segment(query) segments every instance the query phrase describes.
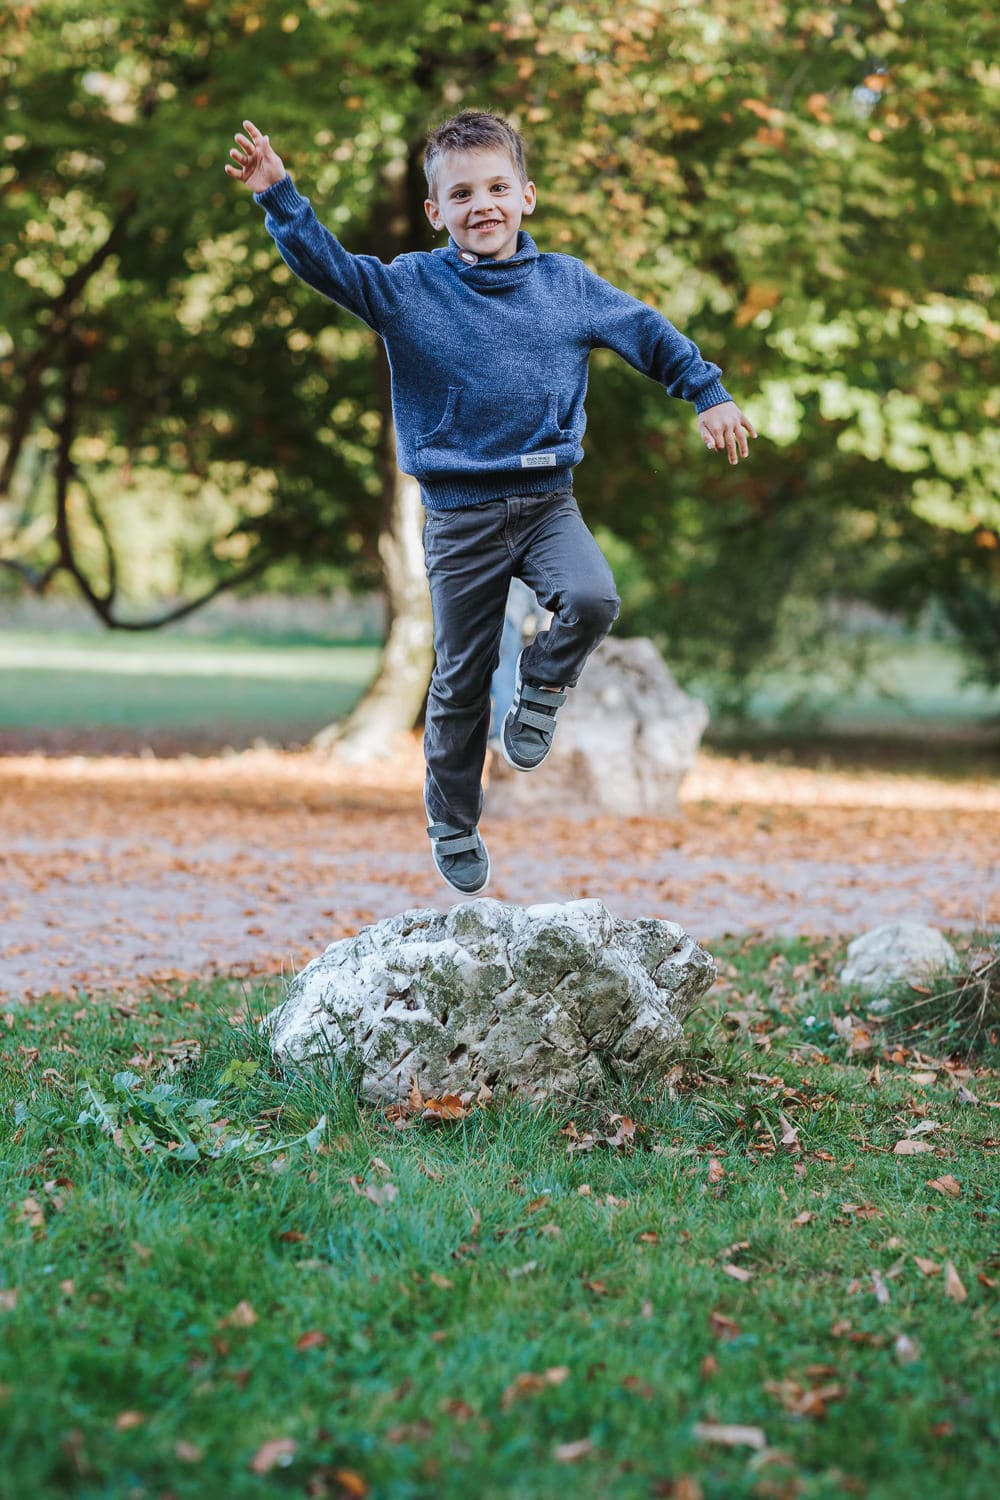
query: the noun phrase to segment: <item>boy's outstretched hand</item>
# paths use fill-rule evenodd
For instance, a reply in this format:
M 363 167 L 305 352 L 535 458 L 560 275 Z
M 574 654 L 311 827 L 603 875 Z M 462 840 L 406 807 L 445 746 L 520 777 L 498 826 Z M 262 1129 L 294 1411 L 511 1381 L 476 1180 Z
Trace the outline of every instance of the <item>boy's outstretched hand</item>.
M 758 435 L 749 419 L 733 401 L 727 401 L 708 408 L 697 417 L 698 427 L 707 448 L 711 450 L 726 448 L 731 465 L 737 463 L 740 456 L 747 458 L 749 450 L 746 433 L 756 439 Z
M 236 168 L 226 163 L 225 170 L 228 175 L 241 181 L 253 192 L 262 192 L 267 188 L 281 181 L 286 174 L 286 170 L 281 160 L 271 147 L 268 136 L 263 134 L 248 119 L 242 122 L 250 137 L 237 132 L 234 137 L 241 149 L 231 148 L 229 155 L 237 162 Z

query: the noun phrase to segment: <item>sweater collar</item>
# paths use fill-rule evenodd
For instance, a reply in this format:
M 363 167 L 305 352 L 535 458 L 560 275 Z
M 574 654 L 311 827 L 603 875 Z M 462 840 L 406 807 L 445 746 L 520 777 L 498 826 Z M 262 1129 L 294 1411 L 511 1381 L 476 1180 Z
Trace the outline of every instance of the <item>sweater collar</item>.
M 539 256 L 538 248 L 528 232 L 522 229 L 518 233 L 517 248 L 513 256 L 499 261 L 484 257 L 470 262 L 465 258 L 470 252 L 461 251 L 451 236 L 447 247 L 437 249 L 434 253 L 440 256 L 457 271 L 463 281 L 483 291 L 502 291 L 521 285 L 533 272 Z

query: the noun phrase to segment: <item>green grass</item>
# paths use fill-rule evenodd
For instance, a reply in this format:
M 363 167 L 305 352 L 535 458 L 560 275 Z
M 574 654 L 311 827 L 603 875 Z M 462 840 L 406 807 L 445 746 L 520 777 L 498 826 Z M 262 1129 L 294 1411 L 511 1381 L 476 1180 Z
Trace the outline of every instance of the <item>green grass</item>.
M 0 730 L 125 729 L 143 731 L 249 727 L 282 740 L 305 736 L 350 710 L 376 671 L 380 649 L 377 644 L 235 636 L 202 641 L 168 633 L 136 635 L 17 629 L 0 634 Z M 860 683 L 846 688 L 841 675 L 774 673 L 751 698 L 749 720 L 733 725 L 721 720 L 711 730 L 721 745 L 746 733 L 749 724 L 758 733 L 777 730 L 784 740 L 818 729 L 834 735 L 985 732 L 1000 722 L 1000 693 L 962 682 L 963 662 L 959 652 L 944 643 L 903 640 L 880 641 L 869 675 Z M 687 688 L 713 702 L 711 685 L 686 682 Z
M 116 728 L 177 730 L 252 725 L 262 731 L 309 733 L 349 711 L 375 673 L 380 648 L 370 645 L 336 644 L 289 647 L 261 643 L 180 641 L 166 637 L 89 637 L 9 631 L 0 641 L 0 729 Z
M 119 1006 L 80 997 L 17 1009 L 7 1017 L 0 1095 L 4 1217 L 0 1309 L 0 1475 L 17 1497 L 234 1497 L 269 1495 L 474 1496 L 545 1500 L 571 1488 L 576 1500 L 665 1495 L 835 1497 L 993 1496 L 1000 1435 L 996 1289 L 998 1232 L 995 1037 L 963 1083 L 981 1102 L 963 1104 L 947 1072 L 911 1050 L 883 1054 L 875 1021 L 843 1037 L 830 1022 L 859 1005 L 830 978 L 842 953 L 832 945 L 726 943 L 717 949 L 724 983 L 688 1024 L 687 1057 L 671 1087 L 571 1112 L 579 1133 L 619 1111 L 637 1121 L 635 1147 L 568 1153 L 569 1113 L 494 1104 L 452 1124 L 419 1121 L 399 1130 L 374 1107 L 358 1105 L 347 1084 L 280 1072 L 259 1043 L 253 1019 L 281 999 L 277 987 L 242 994 L 222 984 L 148 996 Z M 172 1085 L 173 1106 L 211 1096 L 224 1140 L 250 1128 L 272 1141 L 297 1139 L 327 1116 L 319 1151 L 303 1142 L 254 1161 L 236 1154 L 190 1163 L 55 1120 L 80 1109 L 79 1082 L 88 1077 L 106 1093 L 122 1068 Z M 761 1427 L 767 1448 L 725 1447 L 696 1435 L 697 1422 Z M 898 1157 L 892 1145 L 927 1119 L 935 1152 Z M 253 1473 L 253 1458 L 269 1440 L 288 1439 L 287 1465 Z M 952 1261 L 967 1297 L 945 1295 L 945 1262 Z M 559 1461 L 560 1444 L 590 1443 L 576 1462 Z M 956 1198 L 927 1185 L 947 1174 L 961 1185 Z M 826 1387 L 825 1410 L 808 1413 L 810 1390 Z M 923 1275 L 914 1255 L 943 1267 Z
M 779 726 L 784 732 L 828 728 L 844 734 L 889 733 L 908 728 L 943 733 L 996 726 L 1000 717 L 1000 691 L 965 679 L 966 661 L 953 645 L 936 641 L 881 638 L 870 642 L 870 663 L 859 681 L 849 680 L 836 656 L 847 649 L 850 641 L 840 642 L 834 632 L 830 634 L 831 670 L 787 670 L 768 673 L 747 702 L 747 720 L 763 728 Z M 709 684 L 688 684 L 689 690 L 713 699 L 713 690 Z

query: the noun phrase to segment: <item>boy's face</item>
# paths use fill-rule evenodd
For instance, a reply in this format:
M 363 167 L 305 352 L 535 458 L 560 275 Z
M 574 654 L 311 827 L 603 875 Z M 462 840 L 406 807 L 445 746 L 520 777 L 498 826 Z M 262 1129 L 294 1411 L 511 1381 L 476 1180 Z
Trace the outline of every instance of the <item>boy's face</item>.
M 459 247 L 478 256 L 502 260 L 516 253 L 518 232 L 523 216 L 532 213 L 536 202 L 535 185 L 530 181 L 522 185 L 510 157 L 502 150 L 490 149 L 447 153 L 439 160 L 435 197 L 425 200 L 425 211 L 435 230 L 446 229 Z

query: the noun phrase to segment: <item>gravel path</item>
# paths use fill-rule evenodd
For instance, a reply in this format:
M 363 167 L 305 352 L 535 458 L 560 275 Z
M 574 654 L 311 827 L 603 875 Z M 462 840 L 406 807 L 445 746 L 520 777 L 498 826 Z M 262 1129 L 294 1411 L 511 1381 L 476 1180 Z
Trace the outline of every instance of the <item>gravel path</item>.
M 202 759 L 8 757 L 0 760 L 0 995 L 9 1002 L 51 992 L 118 991 L 196 974 L 288 976 L 328 943 L 367 922 L 414 905 L 446 909 L 457 899 L 432 868 L 421 809 L 422 762 L 418 742 L 407 738 L 389 761 L 363 769 L 267 749 Z M 884 921 L 903 917 L 957 930 L 1000 926 L 1000 787 L 982 782 L 784 769 L 704 754 L 685 784 L 682 813 L 672 820 L 548 819 L 525 823 L 483 819 L 495 875 L 486 895 L 521 903 L 597 896 L 621 916 L 670 916 L 706 943 L 724 933 L 853 934 Z

